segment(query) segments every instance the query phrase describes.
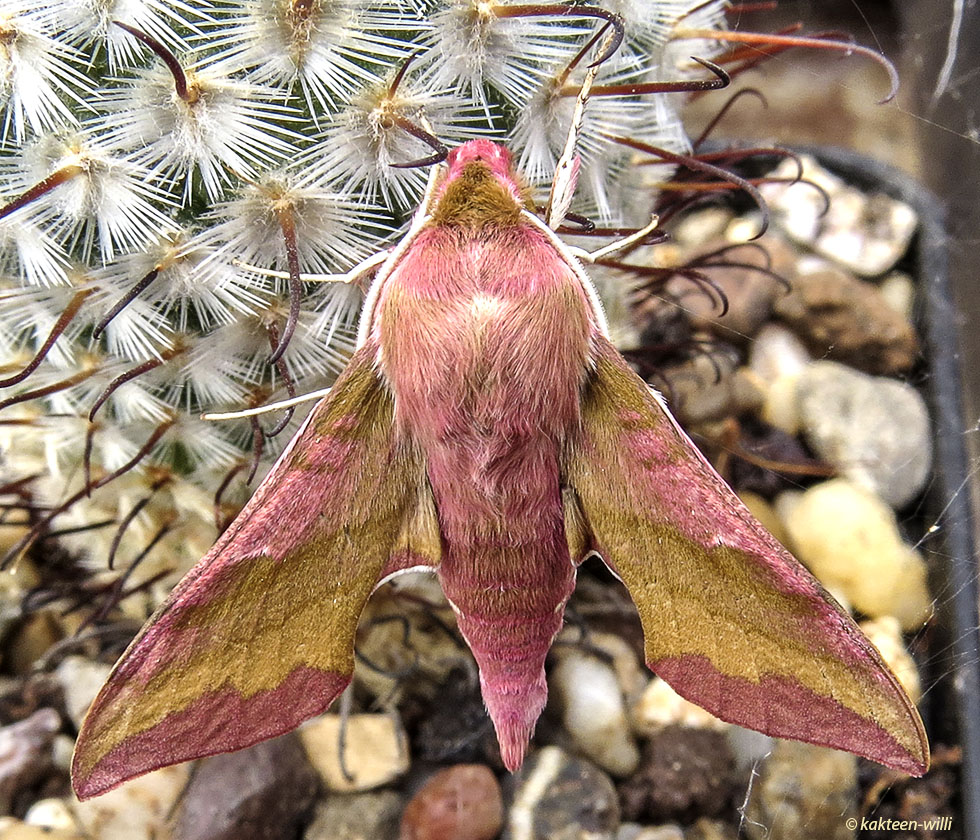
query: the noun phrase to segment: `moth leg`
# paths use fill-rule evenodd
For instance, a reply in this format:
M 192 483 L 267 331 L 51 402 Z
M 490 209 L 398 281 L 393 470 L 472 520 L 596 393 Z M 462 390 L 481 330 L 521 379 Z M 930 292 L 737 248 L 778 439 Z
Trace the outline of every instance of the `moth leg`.
M 331 282 L 355 284 L 368 275 L 378 266 L 386 260 L 391 253 L 391 249 L 385 249 L 374 254 L 354 266 L 348 272 L 333 274 L 319 274 L 299 273 L 299 280 L 306 282 Z M 265 276 L 288 280 L 290 276 L 289 272 L 263 268 L 235 259 L 233 264 L 248 271 Z
M 328 395 L 332 389 L 328 387 L 314 391 L 288 399 L 253 408 L 233 412 L 213 413 L 206 413 L 201 415 L 201 420 L 214 421 L 220 421 L 250 417 L 291 407 L 304 402 L 320 399 Z
M 568 248 L 581 260 L 588 263 L 593 263 L 641 243 L 648 236 L 656 230 L 659 224 L 659 219 L 658 215 L 653 215 L 650 222 L 646 226 L 627 236 L 614 241 L 603 247 L 593 251 L 572 247 Z

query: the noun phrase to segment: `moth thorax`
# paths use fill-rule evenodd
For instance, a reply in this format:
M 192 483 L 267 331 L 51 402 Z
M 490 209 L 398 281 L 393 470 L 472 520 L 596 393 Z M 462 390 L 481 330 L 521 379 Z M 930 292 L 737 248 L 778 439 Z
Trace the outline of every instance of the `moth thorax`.
M 446 185 L 434 208 L 432 219 L 435 224 L 471 227 L 500 226 L 513 226 L 519 223 L 522 209 L 534 209 L 528 198 L 522 203 L 518 202 L 507 187 L 482 163 L 474 162 L 466 165 L 461 172 Z

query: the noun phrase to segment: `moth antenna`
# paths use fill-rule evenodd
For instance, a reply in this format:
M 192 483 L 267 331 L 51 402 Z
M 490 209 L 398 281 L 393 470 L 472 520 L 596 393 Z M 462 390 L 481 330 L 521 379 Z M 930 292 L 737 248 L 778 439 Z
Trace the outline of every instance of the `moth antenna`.
M 99 366 L 94 364 L 89 367 L 84 368 L 72 375 L 49 385 L 19 394 L 0 401 L 0 410 L 27 401 L 44 397 L 72 387 L 84 381 L 99 372 Z
M 222 514 L 222 496 L 230 485 L 232 481 L 241 471 L 247 467 L 247 462 L 239 462 L 230 469 L 219 484 L 215 493 L 214 500 L 214 512 L 216 529 L 220 534 L 225 530 L 230 523 L 230 520 L 226 522 Z
M 303 290 L 299 267 L 299 259 L 294 212 L 291 207 L 276 203 L 275 211 L 285 243 L 289 274 L 288 285 L 290 305 L 286 323 L 281 336 L 269 359 L 270 363 L 275 364 L 283 355 L 292 337 L 299 319 Z
M 113 24 L 127 32 L 147 47 L 162 60 L 172 75 L 174 80 L 175 91 L 180 99 L 187 103 L 196 98 L 189 89 L 185 72 L 179 61 L 172 51 L 156 39 L 139 29 L 135 27 L 117 20 L 112 20 Z
M 759 230 L 751 239 L 757 239 L 765 233 L 769 225 L 769 212 L 767 204 L 758 189 L 746 179 L 728 170 L 700 160 L 692 156 L 679 154 L 629 138 L 610 136 L 611 140 L 627 147 L 652 154 L 661 160 L 678 164 L 695 171 L 699 171 L 716 176 L 726 181 L 736 184 L 748 194 L 758 206 L 762 214 L 762 219 Z M 646 162 L 640 162 L 640 166 Z
M 162 266 L 158 265 L 153 268 L 142 278 L 114 305 L 93 330 L 93 338 L 99 338 L 111 321 L 127 306 L 152 284 L 159 275 Z
M 320 399 L 329 394 L 332 388 L 327 387 L 288 399 L 252 408 L 232 412 L 216 413 L 206 413 L 201 415 L 201 420 L 212 421 L 221 421 L 252 417 L 273 411 L 282 410 L 309 401 Z
M 274 363 L 276 369 L 282 378 L 290 398 L 296 398 L 295 385 L 281 356 Z M 295 412 L 294 407 L 288 407 L 283 416 L 271 429 L 265 433 L 268 438 L 275 437 L 288 425 Z M 270 323 L 267 328 L 270 345 L 274 350 L 278 343 L 278 328 L 274 323 Z
M 429 131 L 419 126 L 402 116 L 395 115 L 390 118 L 392 123 L 414 137 L 422 141 L 433 150 L 433 154 L 427 157 L 404 163 L 390 163 L 391 168 L 401 169 L 416 168 L 421 168 L 442 163 L 448 155 L 448 147 Z
M 598 62 L 588 68 L 581 86 L 574 92 L 577 98 L 569 126 L 564 147 L 556 165 L 545 213 L 545 221 L 550 229 L 557 230 L 561 225 L 571 205 L 581 163 L 576 151 L 584 122 L 585 108 L 598 73 Z M 591 49 L 608 28 L 608 23 L 583 47 L 567 66 L 556 82 L 561 84 L 587 50 Z M 607 45 L 615 36 L 611 34 L 605 38 Z
M 101 407 L 118 388 L 144 374 L 162 365 L 185 352 L 187 348 L 185 345 L 177 345 L 161 353 L 161 357 L 148 360 L 114 378 L 106 387 L 93 404 L 88 416 L 89 421 L 94 421 L 95 415 Z
M 559 229 L 561 232 L 577 236 L 601 237 L 610 238 L 621 238 L 634 235 L 639 229 L 634 227 L 601 227 L 595 226 L 590 229 L 583 230 L 566 228 Z M 654 236 L 650 236 L 646 241 L 646 244 L 657 244 L 669 240 L 670 236 L 665 232 L 661 231 Z
M 76 293 L 53 326 L 44 342 L 30 362 L 18 373 L 0 381 L 0 388 L 7 387 L 18 384 L 26 379 L 33 371 L 37 369 L 57 340 L 75 317 L 87 297 L 92 294 L 93 289 L 83 289 Z
M 526 5 L 494 5 L 493 14 L 499 18 L 544 16 L 563 17 L 592 17 L 606 21 L 613 29 L 611 38 L 598 58 L 589 67 L 598 67 L 614 55 L 621 45 L 625 36 L 625 23 L 620 15 L 600 7 L 568 4 L 530 4 Z
M 78 164 L 70 164 L 57 170 L 0 208 L 0 220 L 25 206 L 64 183 L 84 172 L 84 168 Z
M 158 425 L 138 452 L 126 463 L 94 482 L 86 481 L 85 487 L 73 494 L 65 501 L 49 509 L 30 531 L 9 549 L 0 562 L 0 570 L 8 568 L 10 564 L 18 559 L 34 544 L 54 518 L 64 512 L 95 489 L 99 489 L 130 470 L 145 457 L 162 437 L 176 422 L 174 418 L 169 418 Z
M 677 92 L 702 92 L 723 89 L 731 83 L 731 75 L 719 65 L 705 59 L 691 56 L 691 59 L 709 70 L 716 76 L 712 79 L 684 80 L 661 82 L 645 82 L 605 85 L 593 85 L 591 95 L 597 97 L 612 96 L 640 95 Z M 567 86 L 561 90 L 560 95 L 565 96 L 577 95 L 575 86 Z
M 848 55 L 855 53 L 870 58 L 881 66 L 887 72 L 890 85 L 889 92 L 878 104 L 884 104 L 894 99 L 899 87 L 899 77 L 894 64 L 886 57 L 873 49 L 860 45 L 838 40 L 832 40 L 819 37 L 770 34 L 725 30 L 695 29 L 679 29 L 674 32 L 674 39 L 704 39 L 752 45 L 792 47 L 801 47 L 839 51 Z
M 749 87 L 738 90 L 732 94 L 726 102 L 709 122 L 697 139 L 693 141 L 691 148 L 695 151 L 705 142 L 720 122 L 728 113 L 738 100 L 746 96 L 753 96 L 761 102 L 764 108 L 768 108 L 768 101 L 762 92 L 755 88 Z

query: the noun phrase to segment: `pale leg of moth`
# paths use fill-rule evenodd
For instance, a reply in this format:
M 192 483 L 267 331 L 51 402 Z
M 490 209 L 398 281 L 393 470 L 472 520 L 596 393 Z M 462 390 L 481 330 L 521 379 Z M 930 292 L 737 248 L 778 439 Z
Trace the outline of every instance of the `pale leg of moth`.
M 376 253 L 360 262 L 346 272 L 335 274 L 317 274 L 299 273 L 299 279 L 304 282 L 330 282 L 354 284 L 369 274 L 390 255 L 392 249 L 386 249 Z M 288 280 L 290 276 L 288 272 L 259 267 L 237 260 L 233 260 L 233 264 L 248 271 L 264 276 Z
M 284 409 L 306 402 L 320 399 L 330 393 L 330 388 L 324 388 L 288 399 L 253 408 L 230 412 L 204 413 L 200 419 L 211 421 L 219 421 L 246 418 Z M 313 274 L 299 274 L 300 280 L 307 282 L 332 282 L 354 284 L 371 273 L 388 258 L 392 250 L 386 249 L 367 258 L 353 267 L 347 272 L 340 274 L 323 275 Z M 262 275 L 286 279 L 290 278 L 288 272 L 265 269 L 235 261 L 238 266 Z
M 612 242 L 594 251 L 589 251 L 569 245 L 569 250 L 582 261 L 592 263 L 627 249 L 638 243 L 640 243 L 658 227 L 660 218 L 655 214 L 646 226 L 627 236 Z

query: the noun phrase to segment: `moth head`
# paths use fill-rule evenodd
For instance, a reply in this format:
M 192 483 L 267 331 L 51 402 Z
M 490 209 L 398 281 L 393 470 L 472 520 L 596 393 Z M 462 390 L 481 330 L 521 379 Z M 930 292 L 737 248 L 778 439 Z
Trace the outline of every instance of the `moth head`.
M 451 151 L 447 158 L 445 174 L 437 191 L 435 207 L 432 214 L 436 223 L 481 226 L 487 224 L 516 224 L 522 209 L 534 209 L 528 189 L 514 169 L 511 155 L 504 146 L 485 139 L 480 139 L 467 142 Z

